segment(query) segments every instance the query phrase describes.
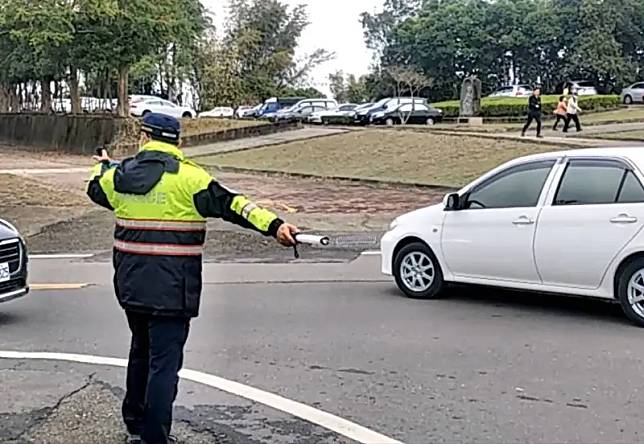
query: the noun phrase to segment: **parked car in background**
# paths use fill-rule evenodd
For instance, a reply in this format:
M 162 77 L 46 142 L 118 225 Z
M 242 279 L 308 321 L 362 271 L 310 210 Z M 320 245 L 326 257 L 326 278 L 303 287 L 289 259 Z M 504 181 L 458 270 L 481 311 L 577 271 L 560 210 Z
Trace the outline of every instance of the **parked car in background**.
M 271 118 L 279 111 L 283 109 L 291 107 L 304 99 L 300 97 L 274 97 L 266 100 L 260 108 L 255 112 L 253 117 L 260 118 Z
M 441 122 L 443 118 L 443 111 L 424 104 L 403 103 L 394 107 L 389 107 L 385 110 L 374 113 L 370 117 L 370 123 L 376 125 L 380 125 L 384 124 L 388 126 L 398 125 L 403 123 L 421 125 L 432 125 L 438 122 Z
M 621 93 L 621 99 L 624 104 L 640 103 L 644 102 L 644 82 L 638 82 L 628 87 L 623 89 Z
M 524 97 L 529 96 L 532 92 L 532 86 L 527 84 L 521 84 L 517 85 L 512 85 L 501 87 L 488 96 L 490 97 Z
M 598 95 L 598 91 L 596 87 L 592 81 L 584 80 L 570 81 L 570 92 L 576 92 L 580 96 Z
M 338 105 L 337 101 L 333 99 L 321 98 L 316 98 L 312 99 L 305 99 L 298 102 L 292 107 L 295 109 L 306 107 L 309 106 L 319 107 L 330 110 L 333 109 L 337 109 Z
M 0 219 L 0 302 L 6 302 L 18 298 L 27 294 L 29 290 L 27 279 L 27 266 L 28 258 L 25 244 L 17 229 L 7 221 Z
M 294 106 L 278 112 L 273 116 L 271 120 L 275 122 L 284 122 L 305 121 L 314 113 L 327 110 L 321 104 L 315 105 L 306 104 L 299 106 Z
M 264 105 L 265 104 L 259 104 L 244 113 L 243 118 L 258 118 L 260 112 Z
M 254 110 L 254 107 L 250 106 L 239 106 L 234 112 L 234 117 L 238 119 L 244 118 L 248 114 L 253 110 Z
M 179 106 L 169 101 L 157 98 L 142 99 L 135 101 L 130 104 L 130 114 L 136 117 L 141 117 L 151 112 L 165 114 L 177 118 L 192 118 L 197 116 L 197 113 L 192 109 L 188 107 Z
M 391 108 L 406 103 L 411 103 L 412 99 L 408 97 L 393 98 L 385 98 L 377 102 L 370 107 L 356 112 L 354 119 L 354 124 L 361 125 L 368 125 L 371 121 L 371 115 L 379 112 L 386 111 Z M 413 103 L 419 104 L 427 104 L 427 99 L 423 98 L 414 98 Z
M 487 285 L 526 290 L 610 299 L 618 301 L 629 319 L 644 327 L 644 173 L 644 147 L 586 149 L 539 154 L 515 159 L 494 169 L 457 192 L 446 195 L 442 204 L 430 206 L 401 216 L 394 220 L 381 242 L 383 273 L 394 276 L 400 291 L 411 298 L 434 298 L 440 295 L 446 282 Z
M 232 118 L 234 115 L 234 109 L 230 107 L 215 107 L 209 111 L 203 112 L 199 114 L 200 118 Z
M 348 117 L 352 115 L 355 111 L 358 106 L 357 104 L 344 103 L 346 104 L 340 104 L 337 108 L 333 109 L 324 110 L 315 112 L 308 117 L 307 121 L 310 123 L 320 124 L 327 123 L 331 118 L 344 117 Z

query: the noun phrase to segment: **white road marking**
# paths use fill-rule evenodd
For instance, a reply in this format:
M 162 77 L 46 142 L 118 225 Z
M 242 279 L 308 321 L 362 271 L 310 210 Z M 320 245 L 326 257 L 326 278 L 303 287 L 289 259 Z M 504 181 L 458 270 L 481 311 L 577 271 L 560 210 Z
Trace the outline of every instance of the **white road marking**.
M 404 444 L 401 442 L 339 417 L 298 402 L 290 400 L 280 396 L 236 382 L 202 372 L 185 369 L 179 373 L 181 378 L 206 385 L 234 395 L 239 396 L 289 414 L 327 429 L 353 440 L 363 444 Z M 0 359 L 37 360 L 44 360 L 63 361 L 106 366 L 127 367 L 127 360 L 125 359 L 88 355 L 45 352 L 32 352 L 0 351 Z
M 363 256 L 380 256 L 381 254 L 381 252 L 379 251 L 365 251 L 360 254 Z
M 29 259 L 37 259 L 35 260 L 44 259 L 72 259 L 89 258 L 94 256 L 94 254 L 32 254 L 34 255 L 29 255 Z

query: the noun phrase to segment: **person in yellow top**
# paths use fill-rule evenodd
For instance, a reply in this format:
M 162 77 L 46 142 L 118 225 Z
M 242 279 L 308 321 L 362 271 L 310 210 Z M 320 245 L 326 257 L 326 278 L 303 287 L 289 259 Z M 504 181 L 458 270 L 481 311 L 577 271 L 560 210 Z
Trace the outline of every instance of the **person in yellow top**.
M 206 218 L 219 218 L 275 238 L 284 246 L 295 245 L 294 236 L 299 230 L 269 211 L 258 206 L 245 197 L 223 186 L 206 171 L 187 159 L 179 148 L 181 127 L 178 120 L 166 115 L 153 113 L 145 116 L 141 125 L 140 153 L 119 163 L 111 161 L 104 150 L 93 170 L 86 192 L 93 202 L 114 212 L 116 219 L 113 252 L 115 294 L 126 315 L 132 336 L 126 382 L 127 388 L 122 408 L 123 417 L 132 443 L 163 444 L 175 441 L 171 435 L 172 407 L 177 393 L 178 373 L 182 366 L 184 345 L 187 339 L 191 318 L 198 317 L 202 284 L 202 257 L 206 233 Z
M 553 131 L 557 131 L 557 128 L 560 121 L 565 124 L 567 117 L 567 104 L 566 97 L 563 95 L 559 97 L 559 101 L 555 110 L 554 109 L 554 113 L 556 120 L 553 126 Z

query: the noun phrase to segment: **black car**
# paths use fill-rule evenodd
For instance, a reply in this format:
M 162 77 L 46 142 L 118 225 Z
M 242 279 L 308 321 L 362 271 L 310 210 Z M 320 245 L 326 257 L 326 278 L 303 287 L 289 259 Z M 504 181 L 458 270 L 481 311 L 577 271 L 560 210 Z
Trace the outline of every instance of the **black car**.
M 370 118 L 370 123 L 375 125 L 384 124 L 390 126 L 404 123 L 408 124 L 425 125 L 432 125 L 442 121 L 443 117 L 443 111 L 432 107 L 430 105 L 405 103 L 398 106 L 392 109 L 385 110 L 372 114 Z
M 16 229 L 9 223 L 0 218 L 0 302 L 5 302 L 26 295 L 29 290 L 27 279 L 27 252 L 24 242 Z

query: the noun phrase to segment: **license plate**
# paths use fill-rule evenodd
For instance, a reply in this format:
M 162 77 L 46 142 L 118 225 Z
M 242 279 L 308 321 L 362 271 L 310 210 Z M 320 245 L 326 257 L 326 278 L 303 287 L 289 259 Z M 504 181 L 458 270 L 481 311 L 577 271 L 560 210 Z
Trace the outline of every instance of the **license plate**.
M 10 274 L 9 263 L 0 263 L 0 283 L 8 281 L 10 278 Z

